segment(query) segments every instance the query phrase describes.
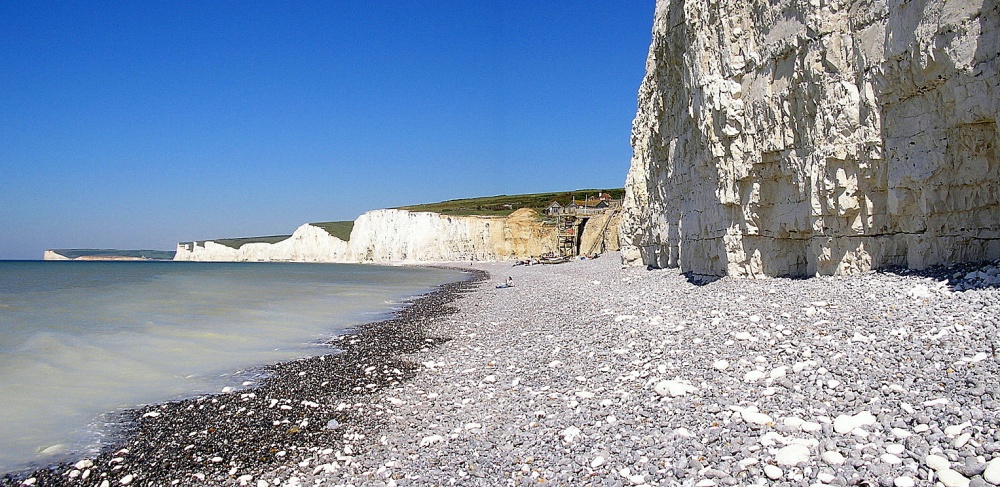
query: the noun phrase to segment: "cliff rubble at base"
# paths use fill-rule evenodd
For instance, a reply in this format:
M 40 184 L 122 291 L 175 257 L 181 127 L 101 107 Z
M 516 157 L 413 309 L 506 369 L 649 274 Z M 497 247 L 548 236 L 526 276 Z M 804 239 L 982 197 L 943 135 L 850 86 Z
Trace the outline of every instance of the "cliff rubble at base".
M 235 248 L 212 241 L 179 243 L 175 260 L 191 261 L 262 262 L 278 261 L 301 262 L 382 263 L 392 262 L 497 261 L 535 257 L 557 250 L 557 227 L 540 220 L 538 212 L 528 209 L 517 210 L 507 217 L 451 216 L 430 212 L 413 212 L 405 210 L 384 209 L 366 212 L 355 221 L 349 240 L 344 241 L 311 224 L 302 225 L 287 239 L 274 243 L 248 243 Z M 585 252 L 595 248 L 610 251 L 618 250 L 617 215 L 595 215 L 588 218 L 593 224 L 584 226 L 580 246 Z
M 889 264 L 920 268 L 938 264 L 1000 257 L 1000 137 L 996 123 L 1000 105 L 1000 9 L 996 0 L 852 1 L 803 0 L 694 2 L 658 0 L 651 44 L 632 133 L 633 161 L 627 180 L 621 230 L 624 261 L 673 268 L 704 275 L 783 276 L 855 273 Z

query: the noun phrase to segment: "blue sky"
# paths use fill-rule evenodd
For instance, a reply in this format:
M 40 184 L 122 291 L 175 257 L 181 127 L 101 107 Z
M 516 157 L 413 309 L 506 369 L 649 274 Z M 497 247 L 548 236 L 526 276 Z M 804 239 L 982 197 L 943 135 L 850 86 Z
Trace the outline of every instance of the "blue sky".
M 176 241 L 289 233 L 304 222 L 353 219 L 366 210 L 466 197 L 622 186 L 631 156 L 629 137 L 651 32 L 654 0 L 593 1 L 271 2 L 0 2 L 0 248 L 0 259 L 37 259 L 45 248 L 173 249 Z

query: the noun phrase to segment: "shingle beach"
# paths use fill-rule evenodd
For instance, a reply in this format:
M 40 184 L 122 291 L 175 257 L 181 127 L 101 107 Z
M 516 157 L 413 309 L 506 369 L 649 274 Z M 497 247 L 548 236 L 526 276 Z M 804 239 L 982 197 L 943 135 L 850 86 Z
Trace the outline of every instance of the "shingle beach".
M 622 268 L 616 253 L 601 258 L 547 266 L 471 265 L 490 274 L 438 292 L 379 327 L 372 325 L 343 340 L 346 357 L 356 345 L 368 355 L 337 365 L 333 356 L 282 364 L 260 387 L 138 410 L 140 436 L 156 434 L 162 457 L 149 457 L 126 444 L 124 449 L 35 476 L 35 485 L 285 485 L 700 485 L 1000 485 L 1000 292 L 995 264 L 965 265 L 919 272 L 872 272 L 860 276 L 799 279 L 721 279 L 702 282 L 671 269 Z M 248 424 L 263 432 L 251 437 L 224 433 L 229 424 Z M 510 275 L 515 287 L 497 289 Z M 387 323 L 400 332 L 386 334 Z

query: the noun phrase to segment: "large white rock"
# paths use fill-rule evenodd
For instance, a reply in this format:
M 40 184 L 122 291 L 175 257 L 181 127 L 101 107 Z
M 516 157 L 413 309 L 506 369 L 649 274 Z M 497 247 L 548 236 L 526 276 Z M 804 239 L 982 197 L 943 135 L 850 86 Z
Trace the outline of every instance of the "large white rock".
M 861 427 L 873 425 L 878 419 L 868 411 L 862 411 L 854 415 L 839 415 L 834 421 L 834 430 L 838 433 L 845 434 Z
M 762 467 L 765 474 L 769 479 L 774 480 L 780 479 L 784 473 L 782 469 L 774 465 L 769 464 Z
M 696 386 L 692 385 L 689 381 L 678 379 L 661 381 L 654 386 L 655 392 L 661 396 L 679 397 L 698 390 Z
M 949 460 L 941 456 L 937 455 L 930 454 L 925 457 L 925 462 L 928 467 L 936 471 L 950 468 L 951 464 Z
M 1000 485 L 1000 456 L 998 456 L 989 461 L 986 468 L 983 473 L 983 477 L 986 481 L 991 483 L 995 485 Z
M 623 260 L 629 263 L 680 268 L 698 274 L 735 276 L 845 274 L 891 264 L 920 268 L 942 263 L 1000 257 L 1000 161 L 998 48 L 1000 29 L 996 4 L 973 1 L 846 0 L 834 4 L 793 0 L 691 2 L 658 0 L 649 52 L 632 130 L 633 159 L 627 179 L 621 231 Z
M 971 483 L 969 479 L 960 473 L 949 468 L 936 471 L 940 481 L 946 487 L 968 487 Z
M 765 425 L 773 423 L 773 419 L 768 415 L 764 413 L 759 412 L 755 410 L 744 410 L 741 414 L 742 419 L 748 423 L 756 425 Z
M 841 465 L 845 463 L 846 459 L 842 454 L 837 451 L 830 450 L 822 453 L 821 458 L 828 464 L 836 466 Z
M 807 446 L 800 444 L 791 444 L 782 448 L 776 453 L 775 460 L 778 465 L 789 466 L 793 466 L 798 464 L 807 462 L 810 457 L 810 452 Z

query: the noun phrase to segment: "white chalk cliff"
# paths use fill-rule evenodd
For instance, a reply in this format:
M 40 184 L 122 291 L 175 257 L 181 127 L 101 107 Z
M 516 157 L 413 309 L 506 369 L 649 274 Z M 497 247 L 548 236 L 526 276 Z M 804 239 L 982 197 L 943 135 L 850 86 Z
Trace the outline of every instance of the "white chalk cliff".
M 402 210 L 384 209 L 367 212 L 357 219 L 351 235 L 349 262 L 390 262 L 467 261 L 471 260 L 494 261 L 528 257 L 554 251 L 556 247 L 555 228 L 539 225 L 536 211 L 519 209 L 507 217 L 450 216 L 429 212 L 413 212 Z
M 284 261 L 289 262 L 323 262 L 338 261 L 348 254 L 347 243 L 331 235 L 321 228 L 308 224 L 299 226 L 289 238 L 275 243 L 247 243 L 236 249 L 213 241 L 178 243 L 174 261 L 256 262 Z
M 529 209 L 517 210 L 508 217 L 450 216 L 429 212 L 413 212 L 404 210 L 382 209 L 365 213 L 355 220 L 349 241 L 340 240 L 318 227 L 307 224 L 300 226 L 290 238 L 276 243 L 249 243 L 235 248 L 209 241 L 178 244 L 175 260 L 194 261 L 264 262 L 281 261 L 304 262 L 356 262 L 379 263 L 397 262 L 410 263 L 452 261 L 500 261 L 538 256 L 556 250 L 556 226 L 540 223 L 537 212 Z M 617 250 L 617 239 L 614 235 L 617 225 L 617 216 L 610 230 L 603 232 L 605 215 L 590 218 L 595 224 L 585 226 L 581 244 L 587 244 L 586 251 L 604 241 L 603 250 Z
M 630 263 L 669 267 L 706 275 L 801 275 L 854 273 L 891 264 L 919 268 L 938 264 L 1000 257 L 1000 136 L 996 125 L 1000 106 L 1000 8 L 995 0 L 841 0 L 711 1 L 657 0 L 651 45 L 632 131 L 633 158 L 627 181 L 621 228 L 623 258 Z

